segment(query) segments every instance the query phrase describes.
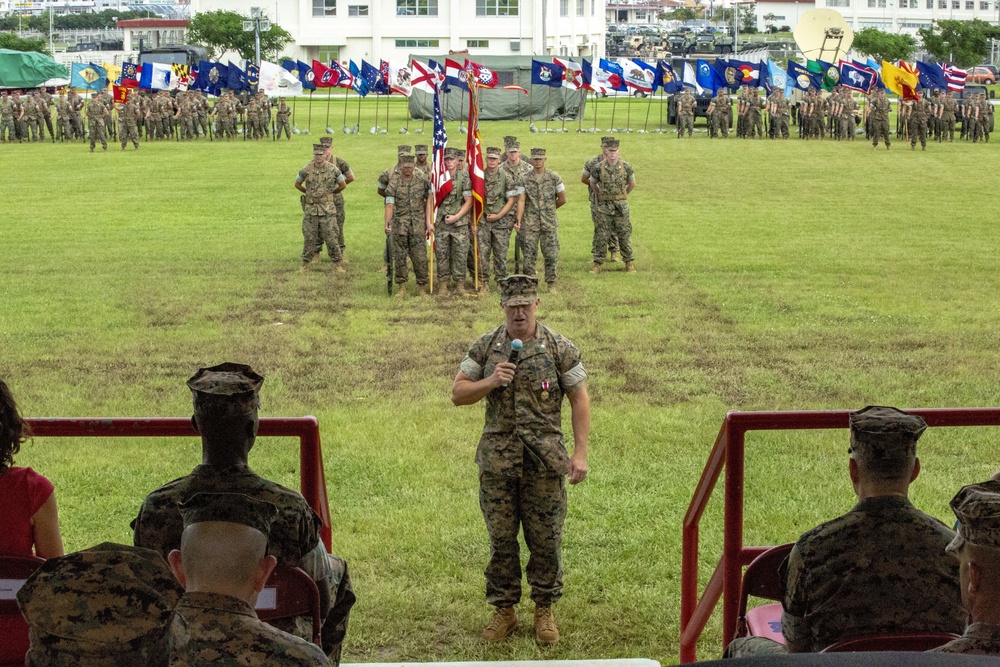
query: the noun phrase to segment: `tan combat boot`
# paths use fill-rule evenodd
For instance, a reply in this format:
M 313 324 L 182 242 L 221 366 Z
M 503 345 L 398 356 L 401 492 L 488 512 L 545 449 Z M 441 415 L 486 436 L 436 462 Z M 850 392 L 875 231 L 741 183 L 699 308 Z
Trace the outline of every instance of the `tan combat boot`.
M 540 644 L 547 645 L 551 645 L 559 642 L 559 634 L 554 617 L 551 606 L 544 606 L 536 605 L 534 615 L 534 625 L 537 640 Z
M 300 267 L 299 272 L 305 272 L 307 271 L 310 264 L 310 262 L 308 261 L 303 261 L 302 265 Z
M 417 288 L 417 296 L 420 297 L 426 296 L 428 293 L 428 289 L 426 285 L 418 285 Z
M 515 610 L 511 607 L 496 607 L 489 623 L 481 634 L 481 641 L 493 643 L 501 641 L 512 634 L 516 630 L 518 623 Z
M 633 262 L 630 261 L 626 263 L 626 272 L 636 272 L 636 270 L 634 267 Z
M 394 296 L 397 298 L 405 298 L 407 293 L 406 290 L 406 283 L 400 283 L 396 292 Z
M 342 274 L 347 272 L 346 268 L 344 267 L 342 262 L 335 262 L 332 268 L 332 272 Z
M 593 267 L 590 273 L 595 274 L 600 274 L 601 272 L 601 264 L 594 262 Z
M 438 297 L 449 297 L 449 287 L 447 282 L 441 282 L 438 288 Z
M 454 287 L 452 291 L 456 296 L 461 297 L 465 297 L 467 293 L 464 283 L 457 283 L 455 287 Z
M 617 263 L 619 260 L 617 251 L 611 251 L 610 256 L 610 260 L 608 260 L 612 263 Z

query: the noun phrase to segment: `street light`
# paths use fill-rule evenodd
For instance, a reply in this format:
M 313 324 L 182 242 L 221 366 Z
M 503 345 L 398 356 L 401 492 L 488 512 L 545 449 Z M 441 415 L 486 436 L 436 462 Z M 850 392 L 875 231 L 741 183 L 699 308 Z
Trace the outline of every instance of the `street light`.
M 251 7 L 251 19 L 242 21 L 243 31 L 248 32 L 254 32 L 255 38 L 255 65 L 260 67 L 260 33 L 269 31 L 271 26 L 269 19 L 263 13 L 260 7 Z

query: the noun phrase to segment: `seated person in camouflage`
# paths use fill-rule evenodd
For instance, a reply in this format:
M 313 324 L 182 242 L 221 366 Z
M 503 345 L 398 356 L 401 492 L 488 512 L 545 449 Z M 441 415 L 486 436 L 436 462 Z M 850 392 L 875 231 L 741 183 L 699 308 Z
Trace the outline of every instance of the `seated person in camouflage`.
M 841 640 L 863 635 L 917 632 L 960 632 L 965 625 L 965 613 L 961 604 L 957 563 L 945 550 L 955 533 L 936 519 L 916 509 L 908 499 L 908 487 L 921 471 L 915 443 L 927 426 L 922 419 L 890 407 L 868 407 L 850 415 L 851 437 L 849 471 L 858 502 L 850 512 L 804 533 L 793 547 L 786 565 L 786 586 L 783 599 L 782 629 L 788 652 L 818 652 Z M 783 651 L 785 647 L 763 637 L 736 639 L 726 651 L 731 658 Z
M 962 637 L 937 648 L 934 652 L 958 653 L 1000 656 L 1000 482 L 992 480 L 983 483 L 967 486 L 960 490 L 950 503 L 958 521 L 958 533 L 947 550 L 959 559 L 962 601 L 971 619 Z
M 175 609 L 169 632 L 169 663 L 171 667 L 198 667 L 204 665 L 256 665 L 260 667 L 330 666 L 330 662 L 318 647 L 305 640 L 280 630 L 259 620 L 254 611 L 258 595 L 277 563 L 276 557 L 267 554 L 269 529 L 278 511 L 273 504 L 239 494 L 223 493 L 197 493 L 179 507 L 185 525 L 180 548 L 169 553 L 170 567 L 186 591 Z
M 135 544 L 156 550 L 165 557 L 173 550 L 180 548 L 184 525 L 178 505 L 199 492 L 239 493 L 274 504 L 278 509 L 278 515 L 270 529 L 269 552 L 281 562 L 301 567 L 317 582 L 321 599 L 323 649 L 335 664 L 339 663 L 341 645 L 346 633 L 349 611 L 355 600 L 345 561 L 327 553 L 319 535 L 321 520 L 300 494 L 255 474 L 248 465 L 248 454 L 255 441 L 258 424 L 259 391 L 263 378 L 246 365 L 227 363 L 201 370 L 187 382 L 194 400 L 193 424 L 202 437 L 203 462 L 189 475 L 173 481 L 149 494 L 132 524 Z M 280 628 L 305 639 L 312 637 L 310 618 L 295 618 L 276 623 Z
M 27 664 L 39 667 L 135 667 L 139 666 L 158 667 L 167 665 L 167 630 L 173 611 L 183 592 L 166 563 L 156 551 L 108 543 L 104 543 L 85 550 L 49 559 L 40 567 L 17 593 L 18 602 L 29 626 L 31 644 Z

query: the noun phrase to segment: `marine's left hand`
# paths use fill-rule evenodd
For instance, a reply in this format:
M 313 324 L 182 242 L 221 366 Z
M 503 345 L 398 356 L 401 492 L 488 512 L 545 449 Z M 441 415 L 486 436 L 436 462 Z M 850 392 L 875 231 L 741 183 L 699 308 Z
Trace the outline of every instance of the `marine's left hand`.
M 568 478 L 570 484 L 577 484 L 585 480 L 588 473 L 588 467 L 586 457 L 579 457 L 574 454 L 570 458 L 569 463 Z

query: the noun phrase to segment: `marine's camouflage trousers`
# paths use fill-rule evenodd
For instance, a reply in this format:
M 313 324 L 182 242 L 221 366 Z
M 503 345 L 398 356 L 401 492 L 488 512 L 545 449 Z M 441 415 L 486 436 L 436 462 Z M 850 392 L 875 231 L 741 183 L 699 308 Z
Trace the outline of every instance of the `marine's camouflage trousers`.
M 122 149 L 123 147 L 124 149 L 130 140 L 137 149 L 139 146 L 139 133 L 137 125 L 134 123 L 121 123 L 119 130 L 119 138 Z
M 747 116 L 747 130 L 749 138 L 764 138 L 762 117 L 759 113 Z
M 915 147 L 916 143 L 919 141 L 922 147 L 926 147 L 927 135 L 927 122 L 925 118 L 911 118 L 909 124 L 910 141 L 911 145 Z
M 607 239 L 607 251 L 613 253 L 617 253 L 619 249 L 619 241 L 617 235 L 612 228 Z M 590 205 L 591 217 L 595 227 L 595 232 L 596 234 L 597 220 L 597 215 L 596 210 L 597 206 L 593 195 L 591 192 Z
M 734 639 L 726 648 L 723 657 L 726 658 L 737 658 L 761 656 L 783 655 L 788 653 L 786 646 L 768 638 L 756 636 L 742 637 Z
M 328 254 L 333 262 L 340 262 L 342 258 L 340 248 L 337 243 L 338 223 L 335 215 L 313 215 L 305 214 L 303 218 L 302 229 L 304 240 L 302 256 L 302 261 L 307 262 L 320 252 L 316 248 L 321 248 L 323 243 L 327 244 Z
M 394 263 L 395 283 L 400 284 L 406 283 L 408 279 L 407 258 L 412 263 L 417 285 L 427 285 L 429 281 L 429 272 L 426 239 L 422 224 L 418 229 L 405 233 L 391 233 L 391 243 Z
M 557 278 L 557 264 L 559 251 L 558 228 L 543 232 L 537 225 L 522 225 L 519 233 L 522 238 L 523 266 L 523 273 L 530 276 L 536 275 L 536 262 L 540 247 L 544 260 L 544 266 L 545 282 L 550 284 L 555 282 Z
M 486 222 L 484 218 L 479 224 L 478 237 L 480 284 L 488 284 L 491 273 L 491 258 L 492 260 L 492 274 L 497 282 L 508 276 L 507 259 L 512 228 L 502 222 Z
M 725 115 L 719 114 L 713 114 L 710 125 L 710 133 L 711 137 L 716 137 L 720 132 L 723 138 L 728 138 L 729 134 L 728 120 Z
M 889 124 L 888 119 L 870 117 L 870 127 L 873 146 L 877 146 L 880 139 L 884 140 L 887 149 L 890 145 Z
M 490 538 L 490 559 L 485 571 L 487 604 L 504 607 L 518 604 L 521 596 L 521 573 L 518 538 L 519 528 L 523 528 L 524 539 L 530 553 L 526 573 L 532 600 L 538 605 L 551 605 L 561 598 L 563 582 L 561 559 L 562 527 L 566 516 L 567 502 L 564 476 L 541 475 L 527 468 L 520 477 L 510 477 L 486 473 L 480 473 L 480 504 Z
M 691 137 L 693 132 L 694 114 L 680 114 L 678 117 L 678 138 L 681 138 L 686 130 L 687 136 Z
M 68 141 L 73 138 L 73 132 L 71 124 L 68 118 L 60 117 L 57 120 L 56 126 L 57 140 L 61 141 L 65 140 Z
M 93 150 L 99 140 L 105 150 L 108 146 L 104 123 L 99 121 L 98 121 L 89 123 L 89 129 L 90 149 Z
M 633 254 L 630 242 L 631 228 L 629 204 L 627 200 L 608 202 L 599 202 L 594 208 L 594 220 L 595 226 L 592 251 L 593 255 L 593 261 L 597 264 L 603 264 L 605 260 L 608 241 L 611 236 L 615 236 L 620 246 L 623 261 L 628 262 L 633 261 Z
M 771 130 L 772 137 L 776 138 L 780 137 L 784 139 L 789 138 L 789 128 L 787 115 L 777 116 L 772 115 L 771 120 L 772 125 Z
M 855 122 L 853 114 L 843 115 L 838 117 L 838 138 L 842 140 L 849 140 L 853 141 L 855 136 Z
M 321 633 L 322 637 L 322 649 L 328 655 L 335 666 L 339 665 L 342 645 L 347 630 L 350 611 L 356 601 L 351 582 L 347 565 L 339 556 L 328 554 L 331 576 L 328 582 L 331 606 L 323 622 Z M 276 619 L 268 623 L 278 628 L 308 641 L 312 641 L 312 626 L 311 617 L 294 617 L 286 619 Z
M 12 142 L 18 140 L 13 118 L 11 117 L 4 117 L 0 123 L 0 140 L 5 141 L 10 141 Z
M 276 128 L 276 138 L 280 138 L 283 131 L 287 137 L 290 141 L 291 135 L 291 129 L 290 124 L 288 118 L 282 119 L 280 116 L 277 121 Z
M 941 130 L 941 139 L 947 138 L 950 142 L 954 140 L 956 122 L 953 116 L 950 118 L 944 118 L 940 120 Z
M 444 285 L 451 280 L 460 286 L 464 285 L 465 280 L 471 233 L 468 225 L 456 226 L 442 222 L 435 226 L 435 241 L 436 283 Z
M 335 205 L 338 224 L 338 233 L 337 243 L 342 252 L 345 247 L 344 236 L 345 211 L 344 206 L 344 199 L 342 195 L 338 193 L 334 198 Z M 320 241 L 314 250 L 318 255 L 322 250 L 322 241 Z

